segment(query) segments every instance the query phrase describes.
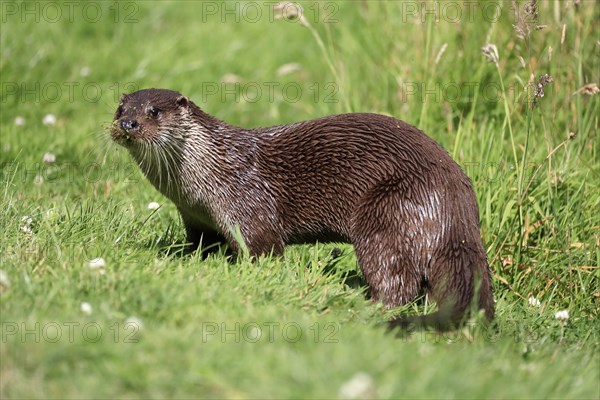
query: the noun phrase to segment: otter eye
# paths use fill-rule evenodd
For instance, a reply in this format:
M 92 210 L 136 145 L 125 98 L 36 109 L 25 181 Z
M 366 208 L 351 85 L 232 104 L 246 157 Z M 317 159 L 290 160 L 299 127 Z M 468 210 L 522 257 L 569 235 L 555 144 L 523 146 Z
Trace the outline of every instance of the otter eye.
M 152 106 L 151 106 L 146 109 L 146 114 L 151 117 L 153 118 L 157 118 L 159 114 L 159 110 L 156 108 Z

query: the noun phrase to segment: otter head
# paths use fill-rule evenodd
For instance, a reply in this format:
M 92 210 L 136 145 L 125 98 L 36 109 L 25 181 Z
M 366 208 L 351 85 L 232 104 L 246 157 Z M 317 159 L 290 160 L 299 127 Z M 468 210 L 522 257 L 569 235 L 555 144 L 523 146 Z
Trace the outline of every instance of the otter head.
M 111 126 L 110 132 L 113 140 L 131 150 L 149 145 L 157 144 L 168 139 L 180 131 L 177 127 L 181 125 L 181 115 L 188 107 L 190 103 L 189 99 L 177 92 L 163 89 L 145 89 L 133 93 L 122 95 Z
M 197 107 L 186 97 L 177 92 L 163 89 L 145 89 L 129 94 L 122 95 L 110 129 L 110 133 L 113 140 L 128 150 L 152 184 L 165 195 L 172 196 L 177 193 L 174 182 L 178 180 L 182 166 L 183 154 L 188 136 L 192 134 L 190 127 L 192 115 Z

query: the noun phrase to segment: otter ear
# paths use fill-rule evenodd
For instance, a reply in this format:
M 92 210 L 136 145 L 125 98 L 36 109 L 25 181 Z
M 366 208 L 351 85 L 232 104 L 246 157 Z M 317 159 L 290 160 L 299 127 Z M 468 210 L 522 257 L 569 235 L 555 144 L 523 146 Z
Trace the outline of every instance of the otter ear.
M 189 102 L 189 99 L 185 96 L 179 96 L 176 100 L 176 104 L 181 107 L 187 107 Z
M 120 98 L 119 99 L 119 103 L 124 103 L 125 100 L 127 96 L 127 94 L 121 94 Z

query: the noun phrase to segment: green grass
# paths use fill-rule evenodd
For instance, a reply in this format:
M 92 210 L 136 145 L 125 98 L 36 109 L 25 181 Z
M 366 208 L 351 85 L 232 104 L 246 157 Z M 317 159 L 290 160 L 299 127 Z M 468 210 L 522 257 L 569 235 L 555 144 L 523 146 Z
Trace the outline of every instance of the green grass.
M 509 2 L 497 3 L 502 15 L 496 22 L 482 16 L 483 2 L 469 12 L 462 2 L 441 3 L 439 22 L 424 12 L 422 2 L 370 2 L 319 3 L 319 21 L 314 3 L 303 3 L 310 26 L 272 19 L 264 3 L 227 3 L 228 9 L 260 9 L 263 16 L 253 23 L 254 14 L 220 16 L 222 2 L 122 2 L 116 14 L 113 2 L 102 3 L 99 21 L 92 21 L 94 8 L 84 19 L 82 2 L 73 7 L 72 22 L 64 4 L 60 21 L 46 3 L 1 3 L 0 65 L 2 88 L 0 124 L 0 268 L 10 280 L 0 295 L 0 398 L 328 397 L 441 398 L 600 398 L 599 302 L 600 298 L 600 174 L 599 133 L 600 96 L 575 93 L 587 83 L 600 83 L 598 38 L 600 9 L 596 2 L 540 2 L 538 24 L 548 26 L 520 40 L 511 25 L 516 23 Z M 146 87 L 161 87 L 182 91 L 214 116 L 247 127 L 274 125 L 352 110 L 388 113 L 422 128 L 449 151 L 473 180 L 480 206 L 482 231 L 494 277 L 497 318 L 492 331 L 473 323 L 445 335 L 423 332 L 399 339 L 386 333 L 382 322 L 392 315 L 367 298 L 351 245 L 307 245 L 287 248 L 284 258 L 228 261 L 221 253 L 204 260 L 177 252 L 185 235 L 175 207 L 146 181 L 124 150 L 110 143 L 107 131 L 120 93 Z M 246 89 L 233 94 L 209 94 L 227 73 L 237 75 Z M 555 79 L 533 106 L 527 82 L 547 72 Z M 499 67 L 486 61 L 480 49 L 490 42 L 499 50 Z M 301 70 L 278 77 L 279 66 L 300 62 Z M 286 83 L 303 90 L 296 102 L 281 90 Z M 106 260 L 103 272 L 87 267 L 96 256 Z M 41 119 L 50 112 L 58 118 L 55 126 L 44 126 Z M 568 310 L 570 318 L 564 325 L 554 318 L 558 310 Z M 362 388 L 348 389 L 348 381 L 360 384 L 360 373 L 366 373 Z M 22 14 L 24 7 L 39 8 L 39 22 L 33 14 Z M 423 305 L 408 305 L 403 312 L 423 312 Z M 56 154 L 55 163 L 43 163 L 45 152 Z M 163 206 L 155 213 L 146 207 L 154 200 Z M 92 305 L 91 315 L 80 310 L 82 301 Z M 540 307 L 527 305 L 530 296 L 540 299 Z M 278 83 L 270 99 L 267 82 Z M 140 329 L 129 321 L 132 317 L 144 323 Z M 14 124 L 17 116 L 25 118 L 25 126 Z M 463 16 L 455 18 L 456 4 Z

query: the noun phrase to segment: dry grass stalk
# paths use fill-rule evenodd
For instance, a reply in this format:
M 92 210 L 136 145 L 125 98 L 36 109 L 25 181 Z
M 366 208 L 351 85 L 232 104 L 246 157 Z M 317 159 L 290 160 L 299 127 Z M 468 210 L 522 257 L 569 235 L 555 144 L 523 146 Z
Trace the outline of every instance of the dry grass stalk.
M 435 62 L 436 66 L 438 64 L 442 56 L 446 50 L 448 46 L 447 42 L 446 44 L 445 42 L 440 49 L 436 57 Z

